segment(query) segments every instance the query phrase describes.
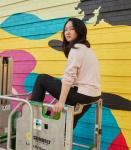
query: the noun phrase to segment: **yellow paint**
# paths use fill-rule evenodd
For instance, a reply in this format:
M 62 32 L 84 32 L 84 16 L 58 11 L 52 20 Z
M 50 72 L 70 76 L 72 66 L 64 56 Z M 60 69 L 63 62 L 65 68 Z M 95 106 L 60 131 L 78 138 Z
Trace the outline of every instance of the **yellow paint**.
M 128 145 L 128 147 L 131 147 L 131 118 L 130 120 L 131 116 L 131 112 L 127 111 L 113 110 L 112 109 L 112 113 L 114 117 L 117 121 L 118 124 L 121 129 L 124 136 L 126 140 L 126 142 Z
M 27 12 L 31 14 L 33 14 L 37 16 L 42 19 L 51 19 L 65 17 L 74 16 L 78 16 L 78 12 L 79 14 L 80 10 L 76 10 L 73 8 L 77 7 L 77 6 L 80 1 L 81 0 L 55 0 L 55 2 L 52 2 L 52 0 L 21 0 L 21 2 L 19 2 L 20 0 L 16 3 L 15 4 L 16 0 L 15 0 L 13 5 L 8 5 L 9 1 L 10 0 L 8 0 L 8 4 L 7 2 L 2 0 L 1 2 L 0 0 L 0 6 L 2 5 L 6 5 L 6 7 L 0 7 L 0 23 L 1 23 L 11 15 L 16 13 Z M 84 16 L 84 11 L 79 17 L 79 18 L 83 18 Z M 67 11 L 62 11 L 64 10 L 69 10 Z
M 40 73 L 44 73 L 44 72 L 48 74 L 53 74 L 55 72 L 57 74 L 63 74 L 64 70 L 64 67 L 66 63 L 65 61 L 44 61 L 46 62 L 42 61 L 44 62 L 41 61 L 37 62 L 37 66 L 40 66 L 33 70 L 35 73 L 36 71 Z
M 129 35 L 131 32 L 131 26 L 122 26 L 116 27 L 108 25 L 105 23 L 101 24 L 100 24 L 95 27 L 95 26 L 90 25 L 86 26 L 88 27 L 88 33 L 89 41 L 93 44 L 102 44 L 119 43 L 117 42 L 122 43 L 131 43 L 131 39 Z
M 131 43 L 125 43 L 127 44 L 121 43 L 117 44 L 113 43 L 109 44 L 105 44 L 97 45 L 92 45 L 92 47 L 95 51 L 96 54 L 99 58 L 99 60 L 104 60 L 102 59 L 111 60 L 124 60 L 122 59 L 126 60 L 130 60 L 130 53 L 131 47 Z M 101 50 L 101 53 L 98 51 Z
M 124 77 L 110 76 L 102 76 L 102 87 L 106 93 L 107 92 L 111 93 L 113 92 L 114 94 L 114 91 L 120 94 L 117 95 L 121 95 L 123 93 L 130 93 L 131 95 L 130 90 L 131 92 L 131 85 L 130 87 L 131 81 L 131 77 Z

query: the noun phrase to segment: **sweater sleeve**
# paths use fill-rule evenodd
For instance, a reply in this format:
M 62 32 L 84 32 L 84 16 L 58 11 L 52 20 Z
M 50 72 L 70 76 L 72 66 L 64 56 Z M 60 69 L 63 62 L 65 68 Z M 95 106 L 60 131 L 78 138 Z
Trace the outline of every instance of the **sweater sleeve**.
M 66 67 L 65 68 L 64 75 L 62 81 L 63 82 L 66 84 L 70 85 L 70 86 L 74 83 L 77 78 L 78 72 L 81 65 L 81 60 L 82 62 L 80 50 L 78 49 L 72 48 L 69 53 L 69 54 Z

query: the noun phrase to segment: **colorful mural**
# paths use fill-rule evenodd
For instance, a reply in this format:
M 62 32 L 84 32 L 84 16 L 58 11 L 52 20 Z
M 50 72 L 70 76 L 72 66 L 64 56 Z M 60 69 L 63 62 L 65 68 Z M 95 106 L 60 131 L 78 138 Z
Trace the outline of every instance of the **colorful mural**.
M 78 17 L 84 20 L 88 29 L 88 38 L 99 60 L 100 64 L 102 84 L 102 97 L 104 101 L 102 127 L 103 127 L 101 149 L 104 150 L 126 150 L 131 149 L 131 120 L 128 118 L 131 118 L 131 64 L 131 39 L 129 35 L 131 31 L 131 0 L 119 0 L 115 1 L 107 0 L 72 0 L 62 1 L 56 0 L 52 2 L 49 0 L 45 1 L 41 0 L 31 0 L 27 1 L 19 0 L 12 1 L 0 1 L 0 56 L 10 56 L 14 58 L 13 83 L 13 87 L 17 93 L 21 93 L 31 91 L 38 73 L 46 73 L 61 78 L 63 73 L 66 62 L 66 59 L 63 54 L 61 47 L 61 33 L 64 24 L 69 17 L 72 16 Z M 83 143 L 92 143 L 93 139 L 93 134 L 94 112 L 95 106 L 92 106 L 79 121 L 74 133 L 74 140 Z M 79 149 L 74 147 L 74 150 L 78 150 Z M 67 10 L 69 11 L 62 11 Z

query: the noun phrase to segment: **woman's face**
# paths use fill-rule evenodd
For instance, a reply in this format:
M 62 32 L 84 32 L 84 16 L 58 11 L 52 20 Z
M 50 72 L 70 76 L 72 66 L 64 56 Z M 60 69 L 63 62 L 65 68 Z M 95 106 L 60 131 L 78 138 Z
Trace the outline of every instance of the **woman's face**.
M 70 42 L 76 39 L 77 37 L 77 33 L 76 33 L 72 23 L 70 20 L 66 25 L 65 28 L 64 35 L 67 41 Z

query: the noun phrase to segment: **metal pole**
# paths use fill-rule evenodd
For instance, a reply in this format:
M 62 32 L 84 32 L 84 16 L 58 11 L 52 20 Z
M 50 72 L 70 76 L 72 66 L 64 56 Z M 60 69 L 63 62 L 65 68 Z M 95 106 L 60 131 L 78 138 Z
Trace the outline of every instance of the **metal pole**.
M 20 102 L 25 103 L 27 104 L 30 110 L 30 150 L 34 149 L 33 148 L 33 112 L 31 104 L 26 100 L 24 99 L 16 98 L 5 96 L 0 96 L 0 99 L 6 99 L 12 101 L 16 101 Z M 12 150 L 10 147 L 10 137 L 11 139 L 10 132 L 10 127 L 9 122 L 10 124 L 10 117 L 8 120 L 8 125 L 9 125 L 8 129 L 8 133 L 7 146 L 7 150 Z

